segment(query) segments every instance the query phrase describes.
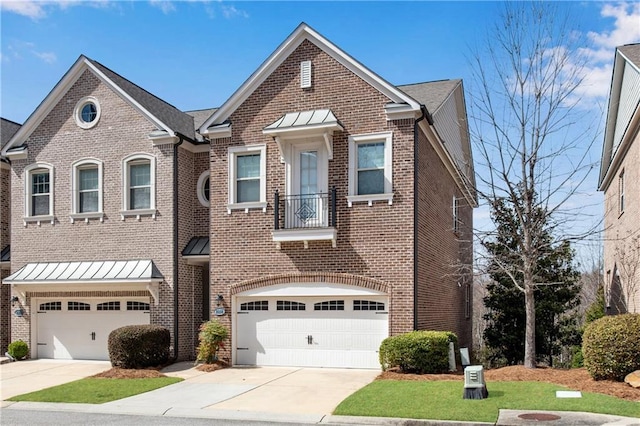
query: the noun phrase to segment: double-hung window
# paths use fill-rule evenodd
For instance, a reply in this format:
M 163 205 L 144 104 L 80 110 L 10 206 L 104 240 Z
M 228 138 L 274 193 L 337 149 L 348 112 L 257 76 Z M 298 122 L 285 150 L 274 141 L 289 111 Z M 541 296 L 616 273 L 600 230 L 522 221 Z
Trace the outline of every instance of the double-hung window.
M 53 223 L 54 210 L 53 206 L 54 194 L 54 183 L 53 166 L 45 163 L 36 163 L 25 168 L 25 214 L 24 216 L 25 222 L 29 222 L 45 220 L 51 220 Z
M 147 154 L 137 154 L 126 158 L 123 162 L 123 174 L 124 178 L 123 191 L 123 207 L 122 216 L 130 216 L 151 215 L 155 217 L 155 211 L 156 207 L 155 198 L 155 158 Z
M 85 159 L 74 163 L 72 173 L 72 186 L 73 190 L 72 211 L 71 219 L 86 219 L 94 217 L 102 217 L 102 162 L 94 159 Z
M 233 147 L 229 148 L 229 198 L 228 211 L 235 209 L 261 208 L 266 211 L 266 145 L 251 145 L 253 146 Z
M 391 204 L 393 197 L 392 172 L 392 132 L 349 136 L 349 194 L 347 198 L 350 207 L 354 202 L 367 202 L 371 205 L 372 201 L 385 200 Z

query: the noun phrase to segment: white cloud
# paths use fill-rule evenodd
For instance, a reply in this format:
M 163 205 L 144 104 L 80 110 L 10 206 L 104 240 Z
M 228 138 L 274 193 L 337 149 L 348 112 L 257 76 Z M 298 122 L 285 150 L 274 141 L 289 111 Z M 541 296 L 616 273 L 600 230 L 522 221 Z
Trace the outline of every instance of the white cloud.
M 32 51 L 33 54 L 44 62 L 48 64 L 51 64 L 56 62 L 57 61 L 57 57 L 55 53 L 51 52 L 42 52 Z
M 32 1 L 26 0 L 21 0 L 19 1 L 0 1 L 0 9 L 4 11 L 11 12 L 28 17 L 35 20 L 39 19 L 45 16 L 46 14 L 41 2 Z
M 230 19 L 236 17 L 236 16 L 244 18 L 248 18 L 250 16 L 244 11 L 236 8 L 235 6 L 231 5 L 227 5 L 223 3 L 220 4 L 222 11 L 223 15 L 226 19 Z
M 173 12 L 177 10 L 173 2 L 165 0 L 150 0 L 149 2 L 151 6 L 159 8 L 164 14 L 168 14 Z

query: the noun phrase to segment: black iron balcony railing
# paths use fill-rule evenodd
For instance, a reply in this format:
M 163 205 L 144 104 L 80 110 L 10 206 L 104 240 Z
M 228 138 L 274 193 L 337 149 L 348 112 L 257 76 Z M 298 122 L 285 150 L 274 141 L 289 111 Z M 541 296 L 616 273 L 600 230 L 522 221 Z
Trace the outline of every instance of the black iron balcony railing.
M 332 188 L 329 193 L 306 194 L 300 195 L 281 195 L 277 190 L 274 195 L 274 230 L 287 229 L 293 229 L 316 228 L 336 227 L 336 189 Z

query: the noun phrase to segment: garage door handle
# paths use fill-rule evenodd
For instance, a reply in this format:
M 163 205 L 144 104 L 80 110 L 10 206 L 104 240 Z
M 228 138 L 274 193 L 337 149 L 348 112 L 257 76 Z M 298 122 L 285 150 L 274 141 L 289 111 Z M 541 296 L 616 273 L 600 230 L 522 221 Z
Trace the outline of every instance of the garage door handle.
M 313 337 L 312 335 L 308 335 L 307 338 L 307 342 L 309 345 L 313 344 Z
M 91 334 L 91 338 L 94 342 L 95 341 L 96 335 L 95 331 L 94 333 L 93 331 Z

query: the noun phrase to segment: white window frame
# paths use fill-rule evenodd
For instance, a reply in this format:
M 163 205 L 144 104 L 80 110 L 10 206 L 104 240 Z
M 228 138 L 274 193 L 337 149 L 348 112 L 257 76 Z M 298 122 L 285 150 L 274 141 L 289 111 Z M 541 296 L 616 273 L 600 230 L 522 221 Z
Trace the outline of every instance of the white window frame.
M 619 211 L 619 215 L 623 214 L 625 210 L 625 170 L 623 169 L 619 175 L 618 180 L 618 186 L 619 194 L 618 203 Z
M 392 132 L 375 133 L 349 136 L 348 140 L 349 148 L 349 181 L 347 201 L 350 208 L 353 203 L 366 202 L 371 207 L 374 201 L 387 201 L 389 205 L 392 205 L 393 199 L 393 187 L 392 178 L 393 172 L 392 168 L 393 160 L 392 155 L 393 149 L 392 144 L 393 136 Z M 384 142 L 384 175 L 385 181 L 384 188 L 384 192 L 379 194 L 373 194 L 357 195 L 357 153 L 358 144 L 373 143 L 375 142 Z
M 72 224 L 76 220 L 85 220 L 87 223 L 89 219 L 98 218 L 102 222 L 104 217 L 103 206 L 103 162 L 94 158 L 87 158 L 76 161 L 72 165 L 72 211 L 70 215 Z M 98 211 L 94 212 L 80 212 L 80 206 L 79 177 L 80 171 L 87 166 L 95 166 L 98 170 Z
M 197 196 L 200 203 L 205 207 L 210 207 L 211 189 L 210 170 L 206 170 L 206 171 L 202 173 L 199 177 L 197 184 Z M 209 179 L 210 192 L 209 195 L 209 200 L 206 199 L 204 190 L 204 186 L 207 179 Z
M 85 129 L 89 129 L 97 125 L 100 119 L 101 115 L 101 108 L 99 103 L 97 99 L 93 96 L 89 96 L 81 99 L 76 105 L 74 109 L 74 118 L 76 123 L 80 128 Z M 96 116 L 94 120 L 90 122 L 87 122 L 82 119 L 82 110 L 86 105 L 90 103 L 94 105 L 96 109 Z
M 123 206 L 120 213 L 122 221 L 127 217 L 136 217 L 139 221 L 141 216 L 151 216 L 154 220 L 157 212 L 156 209 L 156 160 L 154 156 L 148 154 L 138 153 L 125 157 L 122 161 L 122 178 Z M 150 162 L 150 209 L 130 209 L 130 194 L 129 167 L 134 163 Z
M 457 233 L 460 229 L 459 204 L 459 200 L 456 196 L 455 193 L 452 198 L 452 213 L 453 227 L 453 231 Z
M 260 144 L 258 145 L 253 145 L 234 147 L 229 147 L 228 152 L 228 202 L 227 209 L 229 215 L 233 210 L 245 210 L 245 213 L 248 213 L 249 209 L 260 208 L 266 213 L 267 202 L 266 201 L 266 144 Z M 238 156 L 255 154 L 260 154 L 260 199 L 257 201 L 237 203 L 236 188 L 236 178 L 237 174 L 236 167 L 236 160 Z
M 24 226 L 28 223 L 35 222 L 39 225 L 43 222 L 49 222 L 53 225 L 55 220 L 54 211 L 55 189 L 54 167 L 51 164 L 40 162 L 25 167 L 24 179 L 25 197 Z M 31 186 L 32 175 L 44 171 L 49 172 L 49 213 L 46 215 L 31 215 L 32 201 L 32 184 Z

